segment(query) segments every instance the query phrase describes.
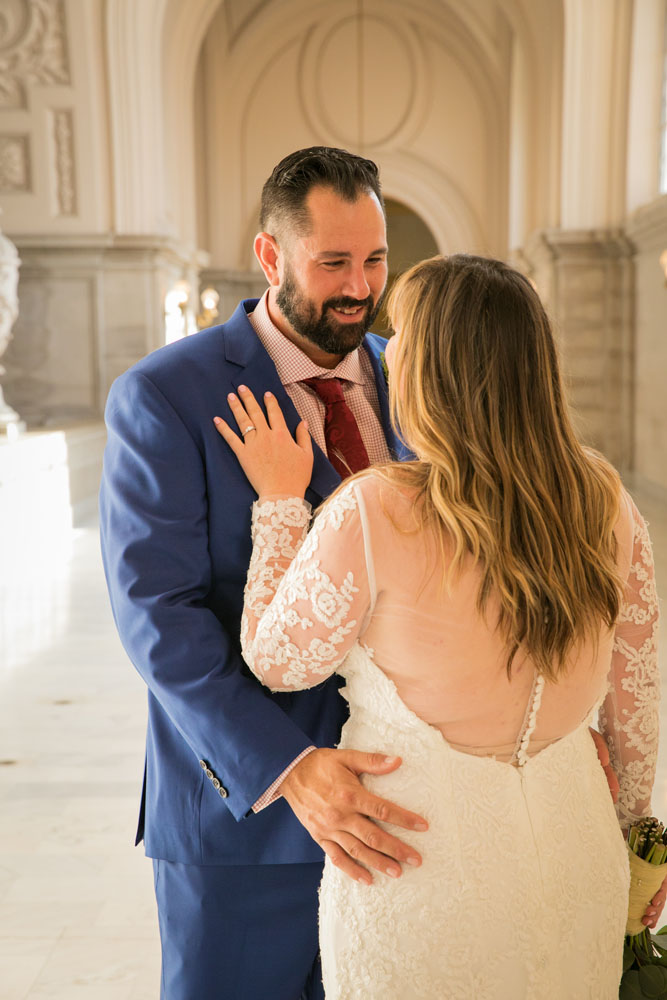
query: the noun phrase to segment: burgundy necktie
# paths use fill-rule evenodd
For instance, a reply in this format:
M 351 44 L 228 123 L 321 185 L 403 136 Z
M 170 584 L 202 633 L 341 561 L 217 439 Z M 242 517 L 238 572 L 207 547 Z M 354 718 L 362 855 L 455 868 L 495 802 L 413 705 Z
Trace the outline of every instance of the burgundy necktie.
M 345 401 L 340 380 L 336 378 L 307 378 L 302 382 L 313 389 L 326 406 L 324 431 L 327 453 L 330 462 L 343 479 L 352 474 L 369 467 L 370 463 L 367 451 L 362 439 L 355 417 Z

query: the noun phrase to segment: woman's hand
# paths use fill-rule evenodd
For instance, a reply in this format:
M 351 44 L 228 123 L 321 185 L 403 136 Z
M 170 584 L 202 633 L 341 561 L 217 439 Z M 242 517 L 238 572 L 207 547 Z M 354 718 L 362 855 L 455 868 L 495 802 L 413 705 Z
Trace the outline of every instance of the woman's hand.
M 305 421 L 301 421 L 297 427 L 295 441 L 288 428 L 277 400 L 270 392 L 264 394 L 268 421 L 253 394 L 247 387 L 240 385 L 238 398 L 233 392 L 228 395 L 228 402 L 240 431 L 240 437 L 220 416 L 213 417 L 217 430 L 234 452 L 251 484 L 259 496 L 279 494 L 303 497 L 311 477 L 313 461 L 312 441 Z
M 667 876 L 658 891 L 649 904 L 642 919 L 642 923 L 646 926 L 652 929 L 656 927 L 663 910 L 667 896 Z

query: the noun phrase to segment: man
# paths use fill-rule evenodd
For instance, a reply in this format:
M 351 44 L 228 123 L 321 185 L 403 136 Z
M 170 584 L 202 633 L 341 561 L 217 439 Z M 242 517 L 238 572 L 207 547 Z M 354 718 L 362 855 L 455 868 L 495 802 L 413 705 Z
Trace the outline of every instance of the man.
M 251 676 L 240 657 L 239 626 L 250 550 L 250 516 L 254 493 L 212 423 L 214 414 L 228 416 L 226 394 L 245 383 L 259 396 L 271 389 L 293 430 L 301 416 L 308 419 L 316 454 L 308 499 L 315 507 L 339 484 L 342 473 L 401 454 L 390 426 L 379 336 L 364 335 L 376 314 L 387 277 L 386 227 L 377 170 L 373 163 L 343 151 L 318 147 L 293 153 L 278 165 L 264 187 L 261 224 L 254 248 L 270 286 L 262 300 L 242 302 L 228 322 L 151 354 L 114 383 L 107 404 L 108 441 L 101 495 L 101 524 L 105 567 L 117 626 L 127 651 L 148 686 L 149 713 L 145 779 L 138 834 L 154 864 L 163 957 L 162 996 L 170 1000 L 203 1000 L 226 997 L 242 1000 L 290 1000 L 322 996 L 317 964 L 317 892 L 324 850 L 349 876 L 370 882 L 369 868 L 396 877 L 414 851 L 372 822 L 378 818 L 403 828 L 426 828 L 421 818 L 365 792 L 357 777 L 361 772 L 386 773 L 401 764 L 378 755 L 335 751 L 346 709 L 335 679 L 310 692 L 270 695 Z M 343 442 L 332 443 L 343 422 Z M 340 399 L 325 397 L 333 386 Z
M 254 248 L 270 286 L 261 300 L 242 302 L 228 322 L 151 354 L 114 383 L 106 409 L 109 434 L 101 496 L 101 525 L 105 567 L 116 621 L 125 647 L 148 686 L 149 715 L 144 786 L 137 839 L 153 859 L 163 956 L 161 996 L 167 1000 L 313 1000 L 322 996 L 317 957 L 317 893 L 324 851 L 353 879 L 400 877 L 402 862 L 420 863 L 413 850 L 375 824 L 375 819 L 408 829 L 426 829 L 423 819 L 364 791 L 359 773 L 387 773 L 401 764 L 382 755 L 334 751 L 346 713 L 335 678 L 310 691 L 271 695 L 254 680 L 240 657 L 239 629 L 245 578 L 250 555 L 250 509 L 255 496 L 230 449 L 220 439 L 211 420 L 217 414 L 231 420 L 226 394 L 246 384 L 259 399 L 269 389 L 279 401 L 291 431 L 305 417 L 314 440 L 315 461 L 307 499 L 316 507 L 350 471 L 403 454 L 390 425 L 381 356 L 384 340 L 365 333 L 376 314 L 387 277 L 386 227 L 377 170 L 374 163 L 340 150 L 316 147 L 290 154 L 275 169 L 263 189 L 261 227 Z

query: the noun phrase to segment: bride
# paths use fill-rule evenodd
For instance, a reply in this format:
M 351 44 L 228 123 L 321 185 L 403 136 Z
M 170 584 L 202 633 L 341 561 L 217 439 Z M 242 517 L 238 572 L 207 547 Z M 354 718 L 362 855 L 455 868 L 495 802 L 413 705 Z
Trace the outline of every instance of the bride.
M 274 396 L 265 395 L 265 412 L 249 391 L 231 402 L 240 429 L 256 428 L 243 439 L 218 417 L 216 423 L 260 497 L 253 509 L 253 552 L 248 574 L 242 629 L 243 655 L 256 676 L 273 690 L 289 691 L 316 685 L 337 670 L 351 711 L 340 746 L 398 755 L 402 766 L 381 778 L 365 776 L 364 784 L 428 819 L 429 831 L 418 835 L 423 866 L 406 870 L 400 880 L 353 881 L 327 859 L 320 894 L 320 935 L 326 1000 L 520 1000 L 611 1000 L 618 995 L 630 879 L 623 830 L 649 811 L 657 750 L 658 686 L 656 643 L 658 608 L 647 527 L 610 464 L 578 443 L 566 409 L 552 332 L 538 297 L 525 277 L 499 261 L 462 255 L 423 261 L 400 277 L 387 308 L 395 332 L 386 350 L 392 416 L 416 460 L 373 468 L 346 480 L 313 521 L 304 497 L 312 462 L 312 444 L 304 422 L 292 440 Z M 596 712 L 621 783 L 616 813 L 587 726 Z

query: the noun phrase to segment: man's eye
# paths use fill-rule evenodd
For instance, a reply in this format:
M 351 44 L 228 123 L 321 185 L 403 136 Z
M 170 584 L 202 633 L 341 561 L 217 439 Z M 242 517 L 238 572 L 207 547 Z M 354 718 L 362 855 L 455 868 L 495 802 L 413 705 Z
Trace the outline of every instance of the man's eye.
M 333 268 L 337 268 L 343 265 L 343 261 L 328 261 L 323 265 L 326 267 Z
M 374 258 L 368 258 L 367 264 L 374 266 L 385 263 L 385 258 L 381 257 Z

